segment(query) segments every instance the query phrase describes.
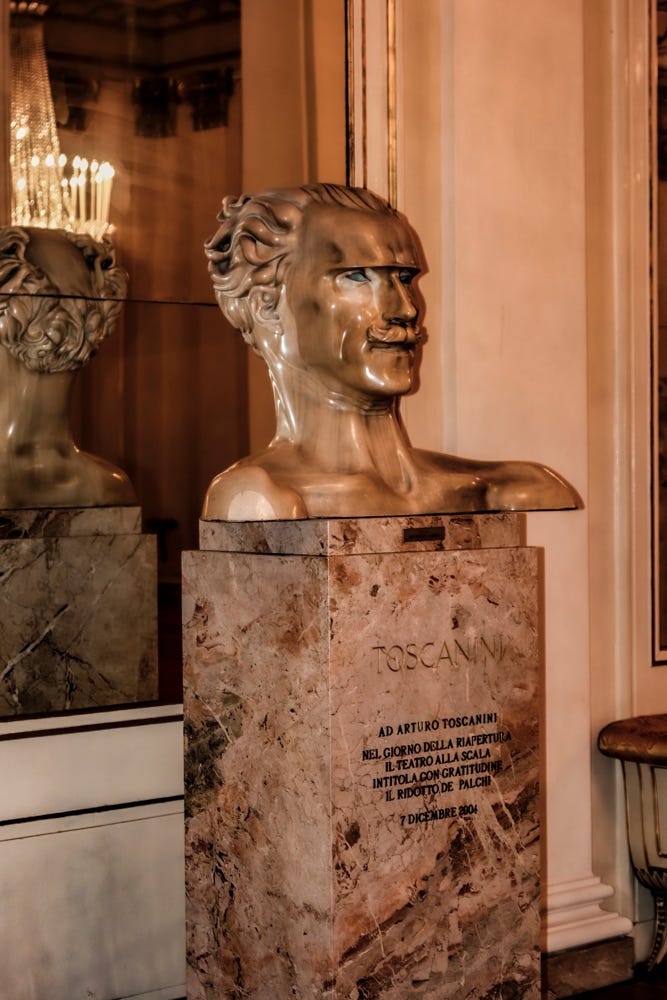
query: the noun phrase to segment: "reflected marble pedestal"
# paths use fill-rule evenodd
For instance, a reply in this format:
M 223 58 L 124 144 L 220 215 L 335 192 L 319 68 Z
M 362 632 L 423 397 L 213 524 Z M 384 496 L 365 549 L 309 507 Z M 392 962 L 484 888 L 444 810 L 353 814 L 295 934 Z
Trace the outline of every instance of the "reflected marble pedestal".
M 186 757 L 188 1000 L 212 996 L 268 998 L 461 998 L 472 996 L 539 997 L 538 902 L 538 552 L 521 546 L 520 514 L 237 523 L 201 522 L 201 551 L 183 554 Z
M 158 693 L 157 654 L 157 575 L 155 537 L 141 534 L 141 511 L 137 506 L 0 510 L 0 715 L 6 716 L 127 704 L 154 700 Z

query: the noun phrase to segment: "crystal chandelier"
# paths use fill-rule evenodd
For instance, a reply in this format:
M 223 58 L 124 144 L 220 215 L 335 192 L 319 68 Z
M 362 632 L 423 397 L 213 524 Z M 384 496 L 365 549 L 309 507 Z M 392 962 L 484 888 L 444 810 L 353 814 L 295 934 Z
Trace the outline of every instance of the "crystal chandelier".
M 70 161 L 61 153 L 46 60 L 42 17 L 47 8 L 47 4 L 34 2 L 10 2 L 10 8 L 14 18 L 11 30 L 11 84 L 10 159 L 12 182 L 12 223 L 16 225 L 63 229 L 87 233 L 98 239 L 110 232 L 109 211 L 114 169 L 109 163 L 75 156 Z

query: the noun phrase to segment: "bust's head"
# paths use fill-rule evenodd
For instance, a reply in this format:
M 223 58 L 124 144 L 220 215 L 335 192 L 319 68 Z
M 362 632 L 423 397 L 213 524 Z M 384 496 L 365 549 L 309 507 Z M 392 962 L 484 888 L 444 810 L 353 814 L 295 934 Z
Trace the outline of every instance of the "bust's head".
M 395 397 L 411 390 L 413 384 L 415 349 L 419 334 L 419 305 L 413 282 L 421 270 L 417 239 L 406 221 L 382 199 L 368 190 L 331 185 L 315 185 L 224 200 L 219 219 L 221 226 L 206 247 L 216 297 L 225 316 L 265 360 L 275 376 L 281 365 L 308 371 L 327 393 L 361 401 Z
M 127 290 L 127 275 L 115 263 L 113 249 L 107 241 L 98 242 L 88 235 L 50 229 L 7 227 L 0 229 L 0 343 L 30 371 L 40 373 L 76 371 L 86 363 L 113 328 Z

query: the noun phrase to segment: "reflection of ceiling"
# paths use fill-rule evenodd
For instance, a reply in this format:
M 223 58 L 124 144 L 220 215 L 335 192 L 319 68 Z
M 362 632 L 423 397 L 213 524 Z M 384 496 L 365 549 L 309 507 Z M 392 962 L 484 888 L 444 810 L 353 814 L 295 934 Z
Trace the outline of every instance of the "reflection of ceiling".
M 113 24 L 131 18 L 141 30 L 160 31 L 178 29 L 194 23 L 217 23 L 224 20 L 238 20 L 240 13 L 240 0 L 173 0 L 51 0 L 48 5 L 50 17 L 65 18 L 72 20 L 82 20 L 90 24 Z
M 240 0 L 51 0 L 44 19 L 46 47 L 50 66 L 83 69 L 95 64 L 98 76 L 111 72 L 133 75 L 169 74 L 229 65 L 238 61 L 240 54 Z
M 85 132 L 90 111 L 97 103 L 102 85 L 113 80 L 129 86 L 129 100 L 134 107 L 135 129 L 138 135 L 164 137 L 176 134 L 176 107 L 184 102 L 189 104 L 193 128 L 198 131 L 227 125 L 228 103 L 240 71 L 240 0 L 49 0 L 45 2 L 16 0 L 11 3 L 12 25 L 26 27 L 37 19 L 43 23 L 48 74 L 59 127 Z

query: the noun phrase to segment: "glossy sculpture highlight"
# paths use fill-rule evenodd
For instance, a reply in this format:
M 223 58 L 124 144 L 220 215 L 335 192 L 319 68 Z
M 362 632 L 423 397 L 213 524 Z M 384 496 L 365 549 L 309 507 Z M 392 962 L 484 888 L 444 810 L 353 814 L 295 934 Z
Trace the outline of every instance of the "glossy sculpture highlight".
M 560 509 L 579 506 L 578 494 L 556 472 L 536 463 L 476 461 L 412 448 L 399 417 L 399 399 L 414 389 L 420 337 L 420 299 L 415 283 L 422 269 L 419 240 L 407 221 L 385 201 L 366 189 L 320 184 L 224 199 L 218 220 L 221 226 L 205 247 L 214 290 L 223 314 L 267 364 L 274 392 L 277 426 L 275 437 L 264 451 L 245 458 L 217 476 L 209 486 L 202 515 L 205 520 L 257 520 L 509 510 Z
M 70 400 L 75 374 L 91 357 L 112 330 L 127 291 L 127 275 L 115 263 L 113 251 L 108 241 L 96 242 L 90 236 L 49 229 L 8 227 L 0 229 L 0 508 L 13 508 L 121 505 L 135 502 L 135 494 L 126 474 L 107 462 L 79 450 L 73 441 L 70 425 Z

